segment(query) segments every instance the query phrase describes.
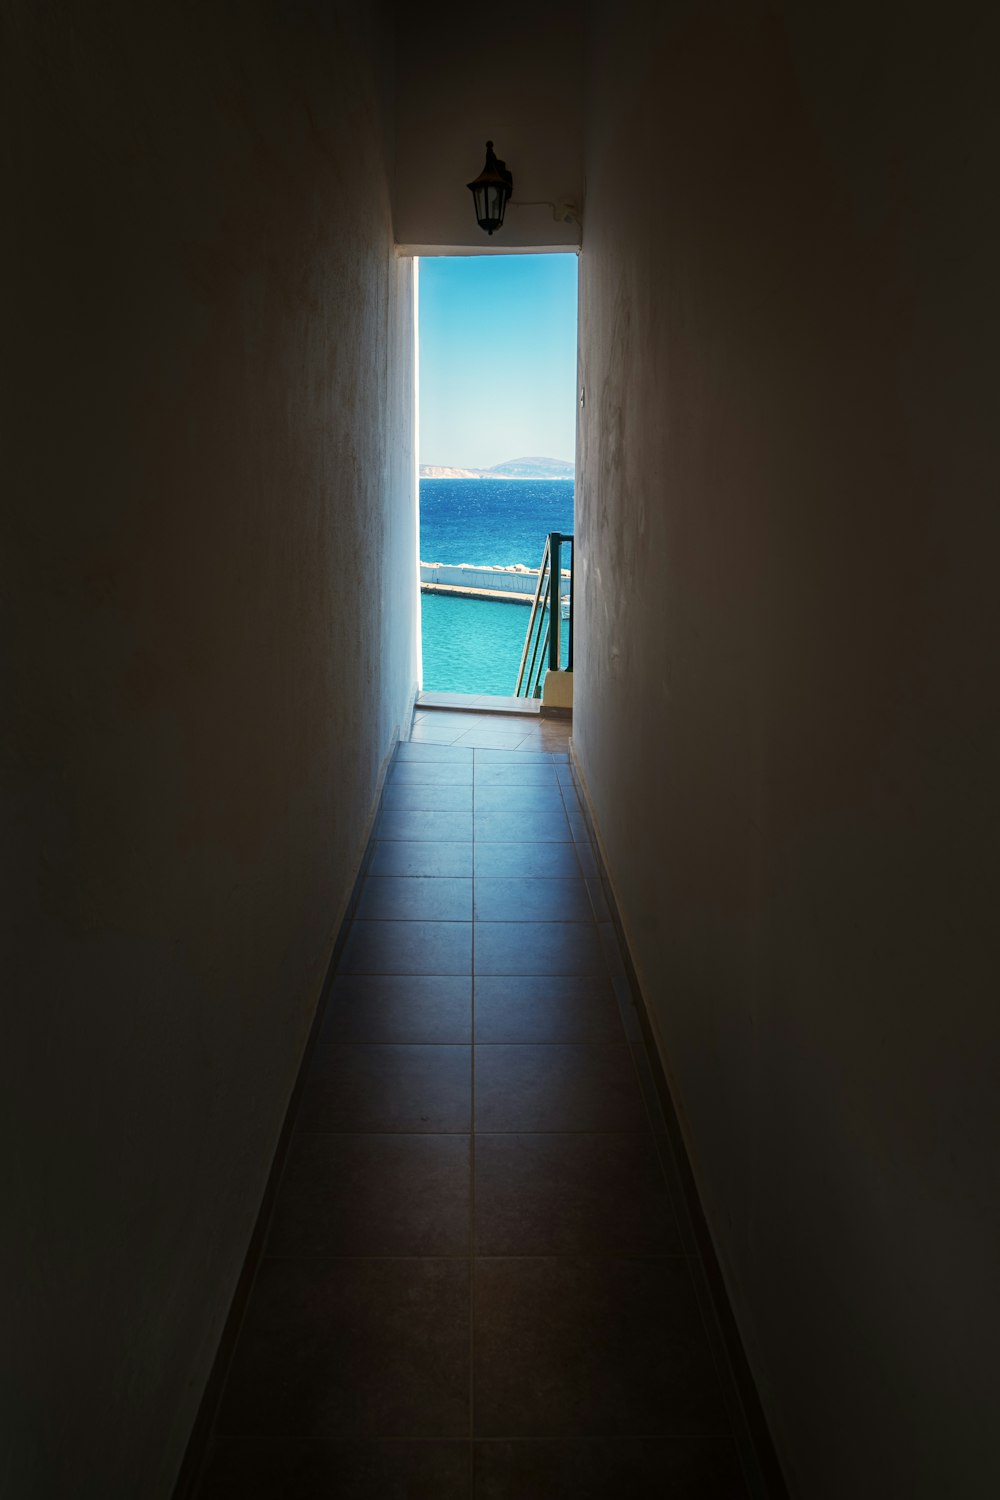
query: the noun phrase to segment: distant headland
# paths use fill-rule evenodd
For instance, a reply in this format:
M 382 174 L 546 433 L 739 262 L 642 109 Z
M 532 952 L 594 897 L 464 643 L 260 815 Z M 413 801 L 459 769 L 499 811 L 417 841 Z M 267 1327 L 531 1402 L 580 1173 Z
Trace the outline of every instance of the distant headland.
M 477 470 L 443 466 L 421 465 L 419 471 L 420 478 L 499 479 L 527 479 L 538 480 L 573 479 L 575 470 L 571 461 L 540 457 L 523 457 L 506 461 L 490 468 Z

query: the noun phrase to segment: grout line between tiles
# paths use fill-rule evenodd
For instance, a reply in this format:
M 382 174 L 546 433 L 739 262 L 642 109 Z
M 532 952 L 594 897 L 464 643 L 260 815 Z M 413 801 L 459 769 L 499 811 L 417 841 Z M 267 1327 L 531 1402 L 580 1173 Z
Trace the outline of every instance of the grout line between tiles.
M 649 1133 L 646 1125 L 632 1129 L 622 1128 L 601 1128 L 596 1126 L 548 1128 L 522 1125 L 516 1128 L 503 1129 L 494 1126 L 481 1132 L 485 1135 L 523 1135 L 584 1136 L 605 1135 L 629 1137 L 640 1136 L 646 1138 Z M 403 1136 L 450 1137 L 471 1134 L 469 1130 L 463 1128 L 452 1130 L 424 1130 L 375 1128 L 334 1130 L 311 1127 L 298 1132 L 302 1135 L 348 1137 L 377 1135 L 382 1136 Z
M 408 1434 L 380 1434 L 361 1438 L 280 1432 L 222 1433 L 216 1435 L 217 1440 L 225 1443 L 260 1444 L 275 1442 L 336 1445 L 356 1442 L 373 1447 L 385 1444 L 483 1444 L 512 1442 L 521 1443 L 594 1443 L 615 1440 L 624 1444 L 653 1441 L 667 1443 L 675 1441 L 735 1441 L 729 1431 L 707 1431 L 701 1430 L 622 1434 L 619 1430 L 610 1428 L 606 1431 L 592 1431 L 567 1437 L 565 1433 L 519 1435 L 515 1432 L 489 1435 L 472 1439 L 457 1437 L 424 1436 Z
M 503 1251 L 485 1252 L 473 1259 L 515 1261 L 605 1260 L 610 1261 L 668 1261 L 687 1262 L 698 1257 L 675 1251 L 611 1251 L 598 1249 L 549 1252 L 513 1252 Z M 430 1252 L 425 1254 L 380 1254 L 302 1253 L 264 1256 L 261 1263 L 309 1262 L 374 1261 L 385 1262 L 408 1261 L 446 1261 L 458 1263 L 470 1259 L 468 1255 Z
M 362 1041 L 358 1042 L 344 1041 L 320 1042 L 316 1044 L 328 1047 L 376 1048 L 382 1047 L 423 1046 L 448 1047 L 466 1047 L 470 1045 L 480 1045 L 486 1047 L 516 1046 L 547 1047 L 589 1047 L 603 1049 L 610 1047 L 631 1048 L 627 1038 L 613 1041 L 555 1040 L 496 1041 L 475 1043 L 473 1034 L 473 1041 L 433 1041 L 424 1043 L 405 1041 Z M 507 978 L 522 978 L 527 976 L 479 975 L 480 979 Z M 580 977 L 576 976 L 546 976 L 541 978 Z M 438 976 L 450 978 L 463 978 L 467 976 Z M 387 976 L 392 977 L 411 977 L 407 976 Z
M 472 944 L 471 1020 L 471 1068 L 469 1182 L 469 1461 L 469 1495 L 473 1497 L 475 1484 L 475 1457 L 473 1443 L 475 1436 L 475 1318 L 477 1261 L 476 1226 L 476 933 L 473 919 Z M 474 919 L 476 890 L 475 857 L 476 753 L 474 749 L 473 754 L 473 837 L 472 910 Z

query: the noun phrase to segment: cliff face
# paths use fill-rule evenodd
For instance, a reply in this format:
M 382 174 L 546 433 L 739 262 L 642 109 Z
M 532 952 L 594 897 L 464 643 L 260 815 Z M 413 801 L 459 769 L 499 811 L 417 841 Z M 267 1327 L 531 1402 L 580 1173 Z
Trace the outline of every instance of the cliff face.
M 563 460 L 537 457 L 525 457 L 507 461 L 483 472 L 485 477 L 539 479 L 573 479 L 575 467 L 572 462 Z
M 507 478 L 530 479 L 574 479 L 575 465 L 569 461 L 538 457 L 524 457 L 507 461 L 487 469 L 473 470 L 443 466 L 421 465 L 419 472 L 421 478 Z

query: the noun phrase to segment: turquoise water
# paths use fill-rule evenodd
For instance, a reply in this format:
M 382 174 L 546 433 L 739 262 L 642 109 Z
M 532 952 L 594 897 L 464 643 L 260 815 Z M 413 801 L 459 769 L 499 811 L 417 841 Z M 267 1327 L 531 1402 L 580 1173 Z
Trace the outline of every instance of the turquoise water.
M 501 695 L 513 695 L 531 611 L 529 606 L 503 602 L 471 600 L 439 595 L 422 594 L 424 690 Z M 562 624 L 564 662 L 568 639 L 568 621 Z
M 420 554 L 422 561 L 507 566 L 518 562 L 537 569 L 548 532 L 573 533 L 573 481 L 420 480 Z M 529 605 L 422 594 L 423 668 L 425 690 L 504 695 L 513 694 L 530 614 Z M 563 661 L 569 627 L 563 621 Z

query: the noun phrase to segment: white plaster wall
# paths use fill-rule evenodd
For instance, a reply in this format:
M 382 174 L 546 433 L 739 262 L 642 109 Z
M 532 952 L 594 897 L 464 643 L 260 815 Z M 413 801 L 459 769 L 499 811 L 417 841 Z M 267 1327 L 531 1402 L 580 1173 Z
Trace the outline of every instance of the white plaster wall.
M 533 596 L 537 589 L 538 579 L 538 569 L 519 571 L 513 568 L 495 567 L 478 567 L 470 564 L 448 565 L 421 561 L 420 566 L 420 579 L 422 583 L 501 591 Z
M 567 200 L 582 208 L 583 7 L 559 0 L 541 7 L 526 0 L 513 0 L 499 11 L 438 0 L 419 6 L 397 2 L 396 81 L 398 103 L 394 219 L 397 243 L 418 254 L 441 252 L 486 254 L 563 249 L 580 245 L 580 223 L 556 220 L 552 206 Z M 478 229 L 467 185 L 482 172 L 488 138 L 514 175 L 514 190 L 503 228 L 490 237 Z
M 579 438 L 575 743 L 589 786 L 639 975 L 654 1016 L 716 1245 L 793 1495 L 811 1500 L 985 1500 L 1000 1490 L 995 1420 L 1000 1246 L 996 1153 L 1000 1130 L 996 988 L 998 419 L 998 201 L 991 189 L 1000 142 L 995 97 L 996 16 L 980 7 L 626 5 L 594 6 L 580 294 L 583 409 Z
M 170 1493 L 236 1281 L 387 757 L 415 689 L 416 546 L 412 417 L 411 264 L 394 256 L 389 197 L 393 129 L 382 62 L 392 51 L 370 5 L 222 6 L 36 5 L 6 0 L 1 54 L 5 193 L 3 555 L 5 862 L 2 1058 L 4 1394 L 0 1419 L 0 1493 L 17 1500 L 155 1500 Z

